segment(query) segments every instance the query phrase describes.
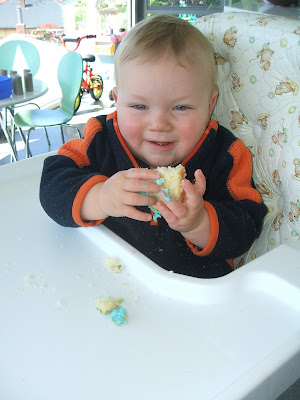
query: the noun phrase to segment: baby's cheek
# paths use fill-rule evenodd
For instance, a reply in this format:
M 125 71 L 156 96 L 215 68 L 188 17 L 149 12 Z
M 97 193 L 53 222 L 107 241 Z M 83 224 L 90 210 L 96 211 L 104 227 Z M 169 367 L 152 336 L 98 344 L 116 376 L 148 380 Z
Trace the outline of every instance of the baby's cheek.
M 137 121 L 133 120 L 129 121 L 127 119 L 126 123 L 125 120 L 120 126 L 119 124 L 120 131 L 122 135 L 125 140 L 134 140 L 138 139 L 142 137 L 143 131 L 141 125 Z
M 199 140 L 204 132 L 206 127 L 205 128 L 204 124 L 199 124 L 199 121 L 190 121 L 181 126 L 181 135 L 183 139 L 191 141 Z

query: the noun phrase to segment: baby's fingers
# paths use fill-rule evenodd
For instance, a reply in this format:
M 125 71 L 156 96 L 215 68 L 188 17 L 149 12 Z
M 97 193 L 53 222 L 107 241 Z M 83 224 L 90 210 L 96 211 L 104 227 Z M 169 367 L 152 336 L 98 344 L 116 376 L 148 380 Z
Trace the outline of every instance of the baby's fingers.
M 152 220 L 152 217 L 150 213 L 146 213 L 142 212 L 131 206 L 124 206 L 124 216 L 138 221 L 144 222 L 148 222 Z
M 160 176 L 159 172 L 155 170 L 144 168 L 131 168 L 131 169 L 125 171 L 126 178 L 127 177 L 131 179 L 138 179 L 151 180 L 155 180 L 159 178 Z
M 155 198 L 147 195 L 147 191 L 146 193 L 141 192 L 139 193 L 128 192 L 124 194 L 123 198 L 123 202 L 125 205 L 134 206 L 151 206 L 155 204 L 156 202 Z
M 188 180 L 184 180 L 182 183 L 182 187 L 185 192 L 185 197 L 184 204 L 188 204 L 188 203 L 192 204 L 196 206 L 201 203 L 202 203 L 204 192 L 205 194 L 206 186 L 206 181 L 204 176 L 201 170 L 197 170 L 195 174 L 195 178 L 196 178 L 195 184 L 193 184 Z
M 157 192 L 160 190 L 158 185 L 154 182 L 144 180 L 134 179 L 127 179 L 124 184 L 124 189 L 128 192 L 143 193 L 145 194 L 153 192 Z

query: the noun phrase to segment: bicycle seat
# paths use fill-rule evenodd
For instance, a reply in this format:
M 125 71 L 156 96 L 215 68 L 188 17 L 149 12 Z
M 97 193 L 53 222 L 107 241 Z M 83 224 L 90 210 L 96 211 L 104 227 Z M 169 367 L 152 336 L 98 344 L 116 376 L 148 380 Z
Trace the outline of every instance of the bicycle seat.
M 91 54 L 87 54 L 87 55 L 83 57 L 83 60 L 86 62 L 95 62 L 95 56 Z

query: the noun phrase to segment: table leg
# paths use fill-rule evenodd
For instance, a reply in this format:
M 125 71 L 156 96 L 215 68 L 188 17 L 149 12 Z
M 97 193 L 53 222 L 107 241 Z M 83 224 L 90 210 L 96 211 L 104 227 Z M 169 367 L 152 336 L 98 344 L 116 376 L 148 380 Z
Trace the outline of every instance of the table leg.
M 0 110 L 0 121 L 1 127 L 3 131 L 5 137 L 11 148 L 12 154 L 12 159 L 15 161 L 19 160 L 18 159 L 16 148 L 13 139 L 10 134 L 8 130 L 7 121 L 7 108 L 5 107 Z
M 14 107 L 9 107 L 8 106 L 7 111 L 9 111 L 11 119 L 11 133 L 10 135 L 12 143 L 14 143 L 15 147 L 15 149 L 17 152 L 16 148 L 15 135 L 16 127 L 14 123 Z M 21 137 L 24 143 L 26 149 L 26 140 L 24 135 L 21 129 L 19 129 L 19 134 Z M 32 155 L 30 149 L 29 150 L 29 156 L 31 157 Z M 50 146 L 50 143 L 49 144 Z

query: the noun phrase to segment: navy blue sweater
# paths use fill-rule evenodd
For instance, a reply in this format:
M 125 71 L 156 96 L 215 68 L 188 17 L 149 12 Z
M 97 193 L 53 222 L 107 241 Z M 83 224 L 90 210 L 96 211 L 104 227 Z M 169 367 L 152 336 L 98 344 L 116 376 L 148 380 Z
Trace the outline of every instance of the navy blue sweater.
M 244 253 L 258 236 L 267 210 L 253 184 L 251 155 L 245 145 L 228 130 L 211 121 L 205 133 L 190 155 L 180 163 L 186 167 L 187 179 L 193 182 L 195 169 L 201 169 L 205 175 L 207 187 L 204 197 L 205 207 L 209 214 L 211 225 L 211 234 L 205 249 L 198 248 L 188 241 L 178 232 L 171 229 L 162 217 L 155 223 L 142 222 L 124 217 L 109 217 L 104 220 L 85 222 L 80 218 L 80 209 L 84 198 L 89 189 L 97 183 L 105 180 L 117 172 L 131 168 L 148 167 L 145 163 L 133 157 L 123 140 L 117 124 L 116 112 L 107 116 L 100 116 L 89 120 L 85 126 L 84 139 L 75 139 L 64 144 L 59 150 L 57 155 L 48 157 L 45 161 L 40 186 L 40 201 L 47 214 L 59 224 L 67 227 L 90 226 L 102 223 L 163 268 L 177 273 L 204 278 L 220 277 L 232 271 L 232 259 Z M 149 211 L 147 207 L 140 207 L 144 211 Z

